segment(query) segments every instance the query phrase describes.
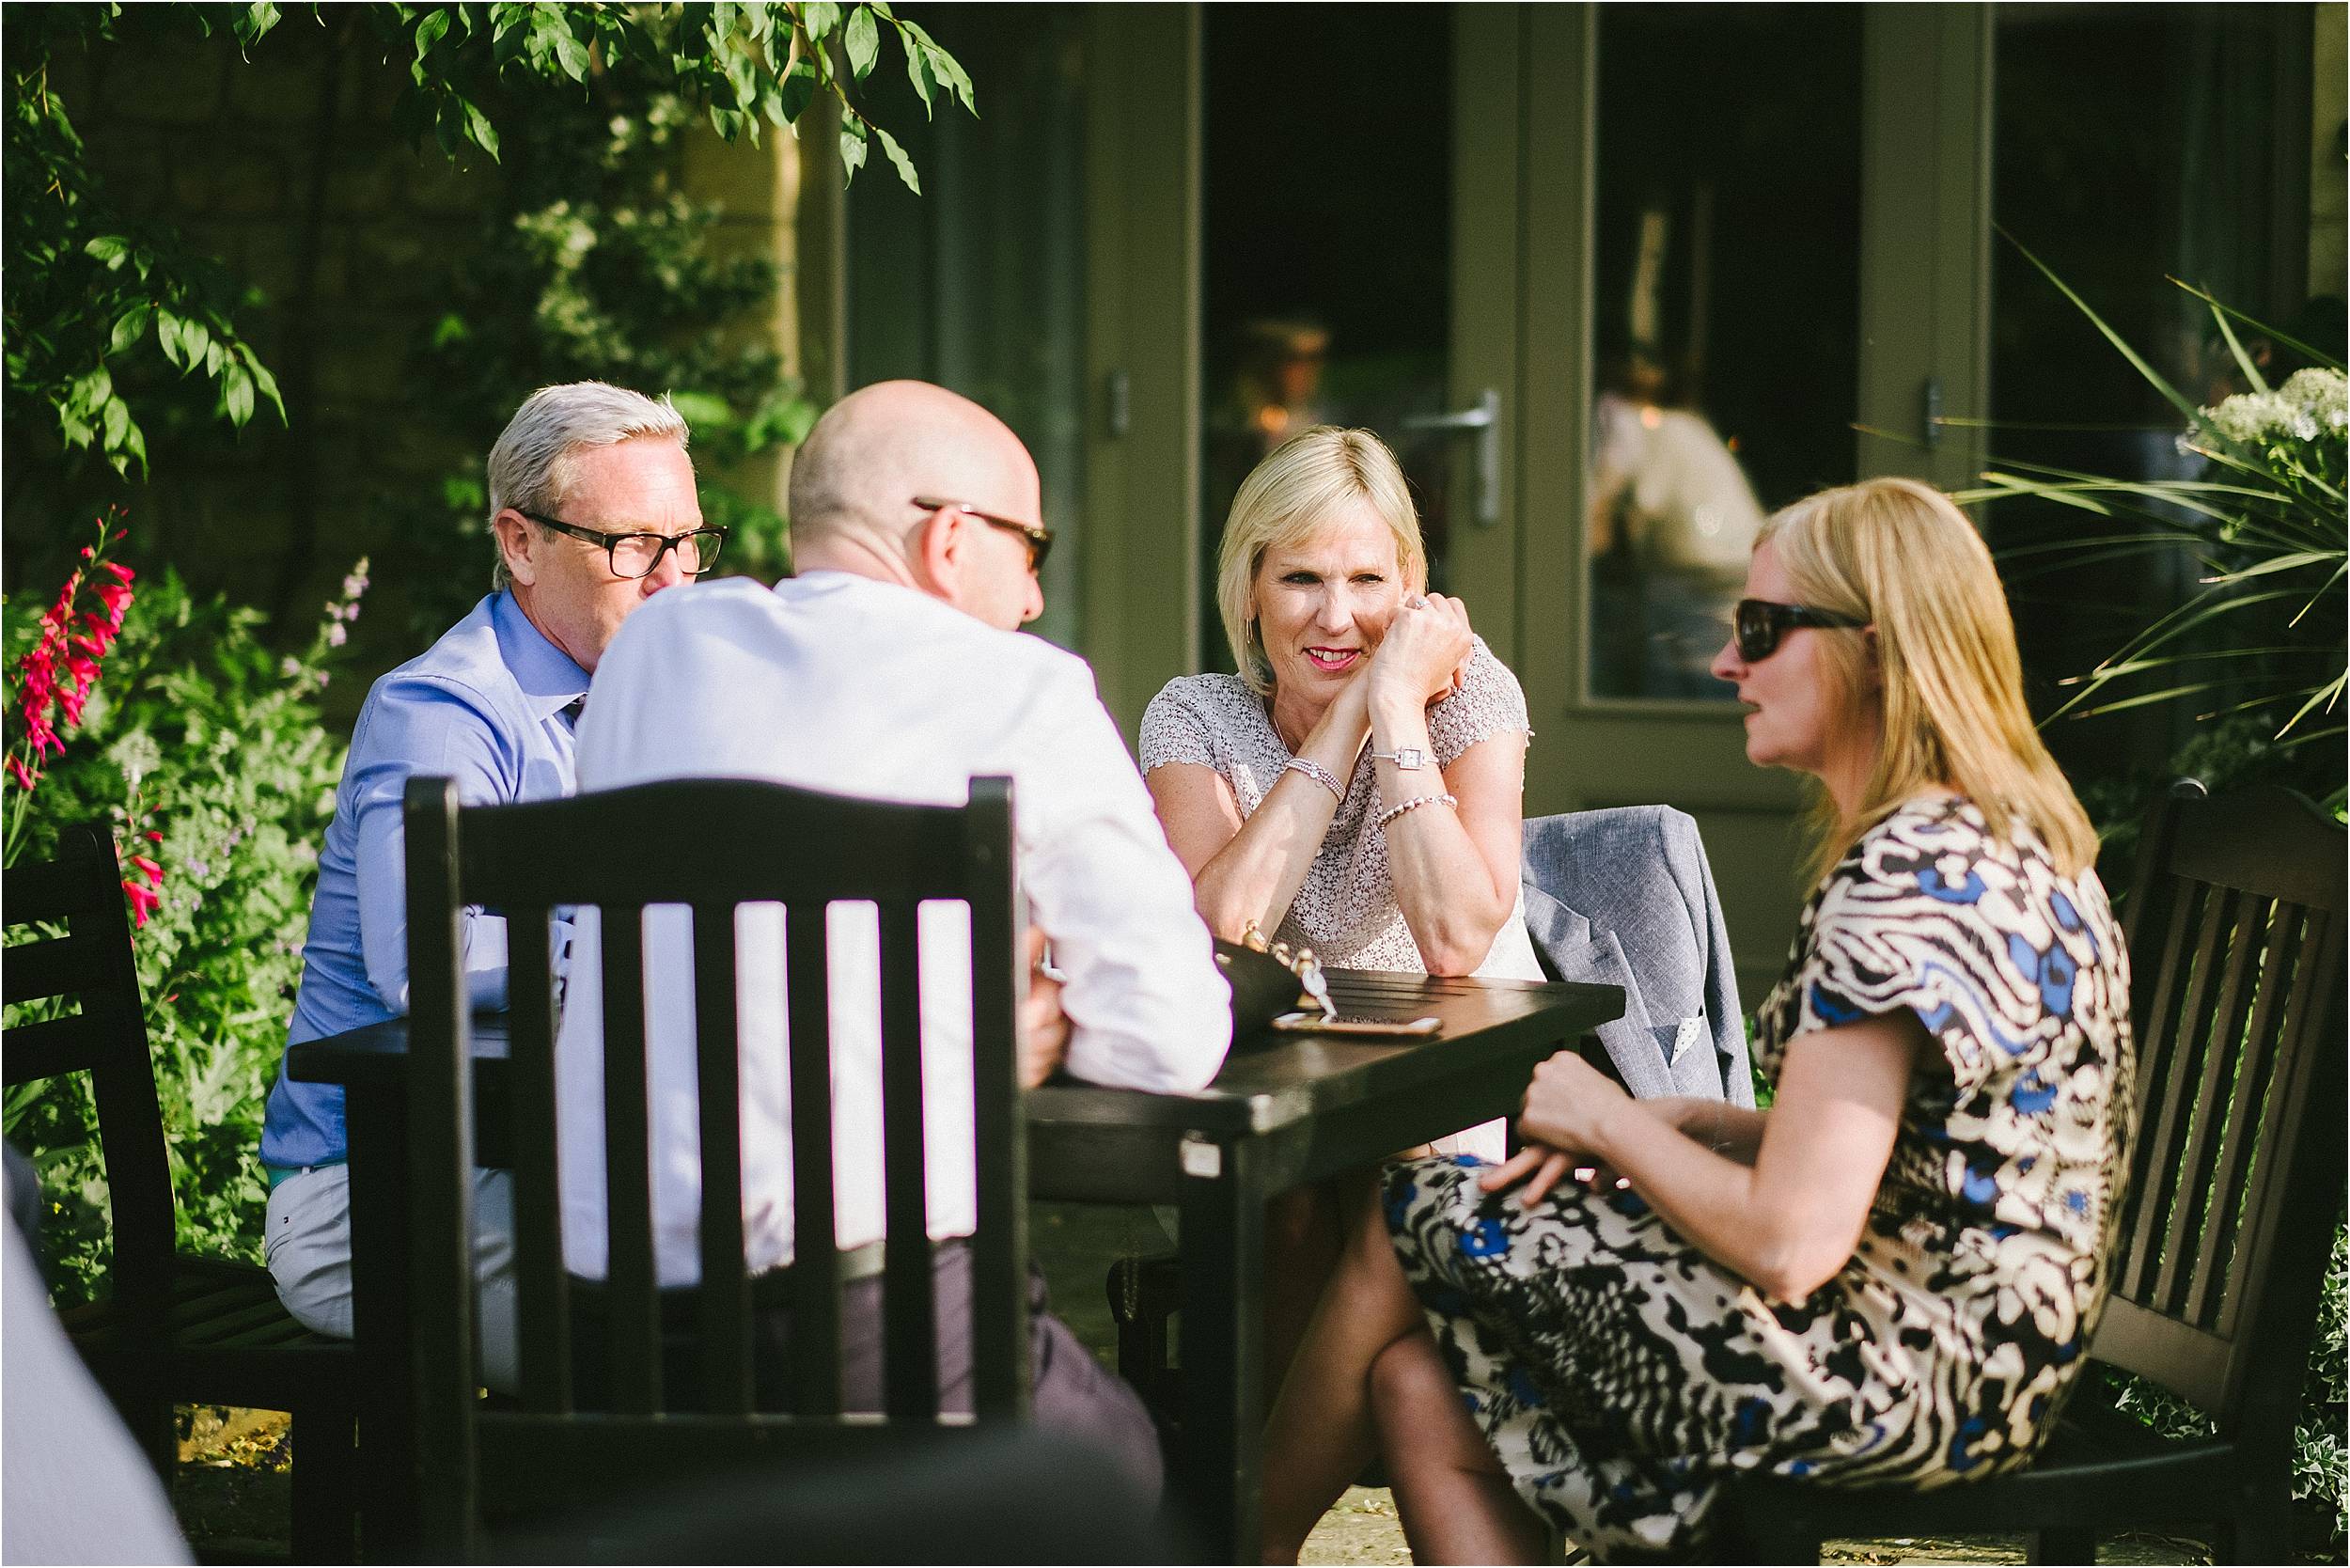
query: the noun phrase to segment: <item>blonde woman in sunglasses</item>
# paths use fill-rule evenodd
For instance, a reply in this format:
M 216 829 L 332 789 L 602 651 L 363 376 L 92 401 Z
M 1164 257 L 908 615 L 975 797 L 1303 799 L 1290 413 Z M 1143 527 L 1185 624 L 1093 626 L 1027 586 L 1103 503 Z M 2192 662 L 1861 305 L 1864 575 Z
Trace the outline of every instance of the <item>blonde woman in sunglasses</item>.
M 1810 891 L 1786 977 L 1758 1010 L 1754 1058 L 1777 1083 L 1771 1109 L 1630 1098 L 1569 1051 L 1539 1068 L 1518 1121 L 1524 1150 L 1497 1168 L 1431 1158 L 1390 1168 L 1382 1201 L 1356 1216 L 1340 1269 L 1276 1409 L 1267 1442 L 1266 1559 L 1292 1561 L 1308 1529 L 1377 1446 L 1418 1561 L 1539 1561 L 1548 1525 L 1605 1559 L 1700 1549 L 1721 1478 L 1748 1471 L 1815 1482 L 1934 1484 L 2020 1465 L 2052 1428 L 2102 1308 L 2126 1130 L 2131 1059 L 2126 952 L 2092 869 L 2094 833 L 2029 722 L 2010 615 L 1989 555 L 1964 515 L 1928 486 L 1886 478 L 1816 494 L 1770 519 L 1754 551 L 1734 634 L 1712 666 L 1743 701 L 1748 760 L 1810 775 L 1821 801 Z

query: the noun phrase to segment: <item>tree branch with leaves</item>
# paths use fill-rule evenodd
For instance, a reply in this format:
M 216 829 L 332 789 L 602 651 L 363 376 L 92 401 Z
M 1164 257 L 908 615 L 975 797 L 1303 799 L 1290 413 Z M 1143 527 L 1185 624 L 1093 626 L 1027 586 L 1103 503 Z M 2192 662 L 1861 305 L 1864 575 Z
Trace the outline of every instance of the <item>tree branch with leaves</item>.
M 124 477 L 148 471 L 143 416 L 155 393 L 135 391 L 118 371 L 136 356 L 157 355 L 177 377 L 211 384 L 214 416 L 240 430 L 263 408 L 289 418 L 275 378 L 236 325 L 249 292 L 170 227 L 121 210 L 94 173 L 50 70 L 59 55 L 102 56 L 129 26 L 187 29 L 208 39 L 223 22 L 246 59 L 292 22 L 275 4 L 145 8 L 135 17 L 118 5 L 30 8 L 11 20 L 4 39 L 11 100 L 4 161 L 8 200 L 0 265 L 0 337 L 5 342 L 5 416 L 54 431 L 63 451 L 94 453 Z M 719 136 L 757 143 L 764 128 L 795 131 L 820 98 L 838 103 L 843 176 L 853 180 L 875 143 L 907 187 L 919 192 L 918 173 L 898 139 L 864 113 L 856 99 L 892 38 L 926 114 L 955 105 L 977 114 L 970 78 L 925 30 L 879 0 L 852 5 L 724 0 L 709 5 L 572 5 L 540 3 L 360 6 L 361 24 L 387 57 L 407 60 L 410 80 L 394 109 L 398 126 L 418 143 L 429 133 L 446 157 L 495 159 L 522 89 L 579 86 L 621 63 L 652 74 L 704 111 Z M 310 21 L 327 25 L 324 7 L 311 7 Z

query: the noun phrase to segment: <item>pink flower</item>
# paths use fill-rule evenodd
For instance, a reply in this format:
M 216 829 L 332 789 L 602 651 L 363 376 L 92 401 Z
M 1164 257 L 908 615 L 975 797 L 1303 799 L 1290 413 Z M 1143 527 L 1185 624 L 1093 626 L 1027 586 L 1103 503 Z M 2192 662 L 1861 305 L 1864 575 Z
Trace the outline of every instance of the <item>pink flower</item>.
M 108 534 L 102 520 L 100 542 L 81 549 L 82 565 L 70 574 L 52 607 L 43 615 L 34 647 L 18 662 L 16 702 L 24 736 L 6 750 L 5 777 L 25 791 L 39 783 L 44 759 L 64 753 L 63 732 L 80 724 L 90 693 L 102 676 L 102 662 L 118 635 L 135 591 L 129 586 L 136 573 L 126 566 L 101 558 L 101 551 L 124 537 L 120 529 Z M 97 604 L 86 607 L 84 588 Z
M 125 879 L 122 884 L 123 890 L 130 902 L 135 928 L 143 928 L 151 914 L 160 904 L 160 893 L 149 886 L 130 879 Z
M 144 854 L 132 853 L 124 858 L 133 874 L 123 879 L 121 885 L 130 906 L 135 927 L 142 928 L 161 903 L 161 887 L 165 872 L 157 860 Z M 148 829 L 140 835 L 159 846 L 164 839 L 159 830 Z M 131 814 L 134 823 L 141 814 L 134 800 Z

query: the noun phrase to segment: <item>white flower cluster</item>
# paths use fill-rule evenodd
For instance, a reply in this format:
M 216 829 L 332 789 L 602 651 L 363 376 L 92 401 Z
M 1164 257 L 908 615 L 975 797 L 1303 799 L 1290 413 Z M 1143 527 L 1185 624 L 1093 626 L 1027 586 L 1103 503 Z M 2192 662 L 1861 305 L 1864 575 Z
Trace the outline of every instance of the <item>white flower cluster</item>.
M 2280 387 L 2268 392 L 2241 394 L 2226 399 L 2216 407 L 2202 410 L 2192 435 L 2201 438 L 2207 434 L 2239 445 L 2266 446 L 2292 440 L 2313 443 L 2323 435 L 2341 440 L 2350 420 L 2350 385 L 2342 370 L 2314 368 L 2297 371 Z

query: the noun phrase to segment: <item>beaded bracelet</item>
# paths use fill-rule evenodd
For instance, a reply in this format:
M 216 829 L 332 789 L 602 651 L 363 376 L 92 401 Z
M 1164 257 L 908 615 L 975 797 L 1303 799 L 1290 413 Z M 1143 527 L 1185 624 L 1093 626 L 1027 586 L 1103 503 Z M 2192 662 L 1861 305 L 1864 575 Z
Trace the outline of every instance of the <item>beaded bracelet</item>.
M 1340 801 L 1344 799 L 1345 786 L 1330 770 L 1306 757 L 1292 757 L 1285 765 L 1283 772 L 1294 771 L 1301 774 L 1326 789 Z
M 1449 792 L 1411 797 L 1382 811 L 1376 820 L 1376 825 L 1383 831 L 1394 820 L 1413 810 L 1433 803 L 1438 803 L 1457 810 L 1457 797 Z

